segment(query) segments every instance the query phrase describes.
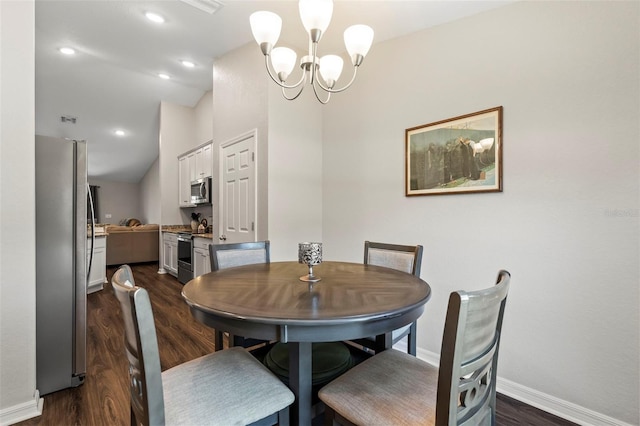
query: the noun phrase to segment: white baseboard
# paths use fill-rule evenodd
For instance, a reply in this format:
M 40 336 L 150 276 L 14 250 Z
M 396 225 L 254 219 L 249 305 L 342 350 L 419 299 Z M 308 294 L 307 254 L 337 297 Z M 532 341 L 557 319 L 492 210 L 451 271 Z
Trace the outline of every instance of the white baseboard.
M 39 393 L 36 389 L 33 400 L 32 400 L 0 410 L 0 425 L 4 426 L 7 425 L 11 425 L 28 419 L 39 416 L 42 414 L 44 399 L 39 397 Z
M 580 425 L 591 426 L 632 426 L 632 425 L 586 408 L 524 386 L 508 380 L 498 377 L 497 384 L 497 391 L 505 395 Z
M 497 392 L 552 414 L 580 425 L 589 426 L 632 426 L 632 425 L 586 408 L 544 393 L 538 391 L 508 380 L 498 377 L 496 386 Z M 439 355 L 435 353 L 418 348 L 417 356 L 424 361 L 437 367 L 439 364 Z M 406 350 L 406 344 L 400 342 L 393 347 Z

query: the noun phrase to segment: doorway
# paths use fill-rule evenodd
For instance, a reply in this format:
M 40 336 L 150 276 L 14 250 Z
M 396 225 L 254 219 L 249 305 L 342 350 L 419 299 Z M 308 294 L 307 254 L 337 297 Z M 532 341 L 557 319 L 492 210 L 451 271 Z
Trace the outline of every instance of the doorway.
M 219 150 L 220 189 L 219 212 L 220 217 L 219 224 L 219 235 L 222 243 L 232 243 L 256 241 L 256 209 L 257 203 L 256 180 L 256 151 L 257 131 L 253 130 L 221 144 Z

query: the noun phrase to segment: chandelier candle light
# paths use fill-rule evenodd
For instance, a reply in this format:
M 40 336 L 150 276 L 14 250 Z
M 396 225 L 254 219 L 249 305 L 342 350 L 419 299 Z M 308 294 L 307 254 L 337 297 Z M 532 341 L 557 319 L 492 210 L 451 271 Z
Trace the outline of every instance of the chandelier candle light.
M 374 33 L 373 29 L 365 25 L 354 25 L 346 29 L 344 33 L 345 46 L 353 64 L 353 75 L 349 83 L 341 88 L 333 89 L 343 69 L 343 59 L 337 55 L 326 55 L 320 58 L 317 56 L 318 44 L 331 20 L 333 9 L 333 0 L 299 0 L 299 11 L 301 19 L 309 37 L 308 55 L 301 57 L 300 66 L 303 71 L 301 78 L 297 83 L 289 85 L 285 83 L 295 66 L 297 55 L 292 49 L 285 47 L 274 47 L 280 35 L 282 24 L 282 20 L 277 14 L 267 11 L 254 12 L 250 17 L 250 22 L 253 35 L 265 57 L 265 66 L 270 77 L 282 88 L 283 96 L 288 100 L 294 100 L 303 92 L 305 80 L 313 87 L 314 93 L 319 102 L 325 104 L 329 101 L 331 94 L 346 90 L 354 82 L 358 68 L 371 47 Z M 287 96 L 286 89 L 294 89 L 299 87 L 298 91 L 292 97 Z M 319 89 L 327 93 L 326 99 L 321 99 L 319 95 Z

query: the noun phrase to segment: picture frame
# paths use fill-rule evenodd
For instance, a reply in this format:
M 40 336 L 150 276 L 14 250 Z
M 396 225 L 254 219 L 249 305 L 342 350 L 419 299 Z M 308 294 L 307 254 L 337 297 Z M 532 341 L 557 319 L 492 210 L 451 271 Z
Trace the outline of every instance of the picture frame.
M 502 119 L 503 107 L 500 106 L 411 128 L 405 129 L 405 180 L 406 196 L 452 194 L 486 192 L 502 192 Z

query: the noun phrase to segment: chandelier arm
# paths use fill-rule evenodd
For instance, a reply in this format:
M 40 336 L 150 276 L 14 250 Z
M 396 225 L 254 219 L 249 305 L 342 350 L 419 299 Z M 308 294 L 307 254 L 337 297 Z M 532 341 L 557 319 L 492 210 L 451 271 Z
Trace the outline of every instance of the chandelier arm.
M 321 104 L 327 104 L 329 101 L 332 93 L 326 90 L 321 86 L 321 90 L 322 88 L 327 94 L 327 99 L 323 101 L 319 96 L 318 91 L 316 87 L 316 83 L 318 79 L 316 77 L 312 83 L 313 90 L 316 98 Z
M 284 89 L 292 89 L 297 87 L 301 85 L 304 81 L 307 73 L 303 70 L 302 76 L 298 82 L 293 85 L 287 85 L 279 81 L 279 80 L 273 73 L 269 64 L 270 55 L 266 53 L 265 58 L 265 67 L 267 70 L 269 75 L 274 82 Z
M 349 88 L 355 80 L 357 72 L 358 66 L 354 66 L 354 71 L 351 79 L 348 84 L 347 84 L 341 88 L 337 89 L 331 89 L 327 87 L 324 86 L 316 74 L 315 82 L 316 80 L 321 89 L 329 93 L 338 93 L 343 91 Z
M 287 96 L 285 87 L 282 87 L 282 93 L 283 97 L 287 100 L 294 100 L 298 98 L 303 91 L 304 89 L 304 85 L 302 85 L 295 96 L 291 97 L 289 97 Z

